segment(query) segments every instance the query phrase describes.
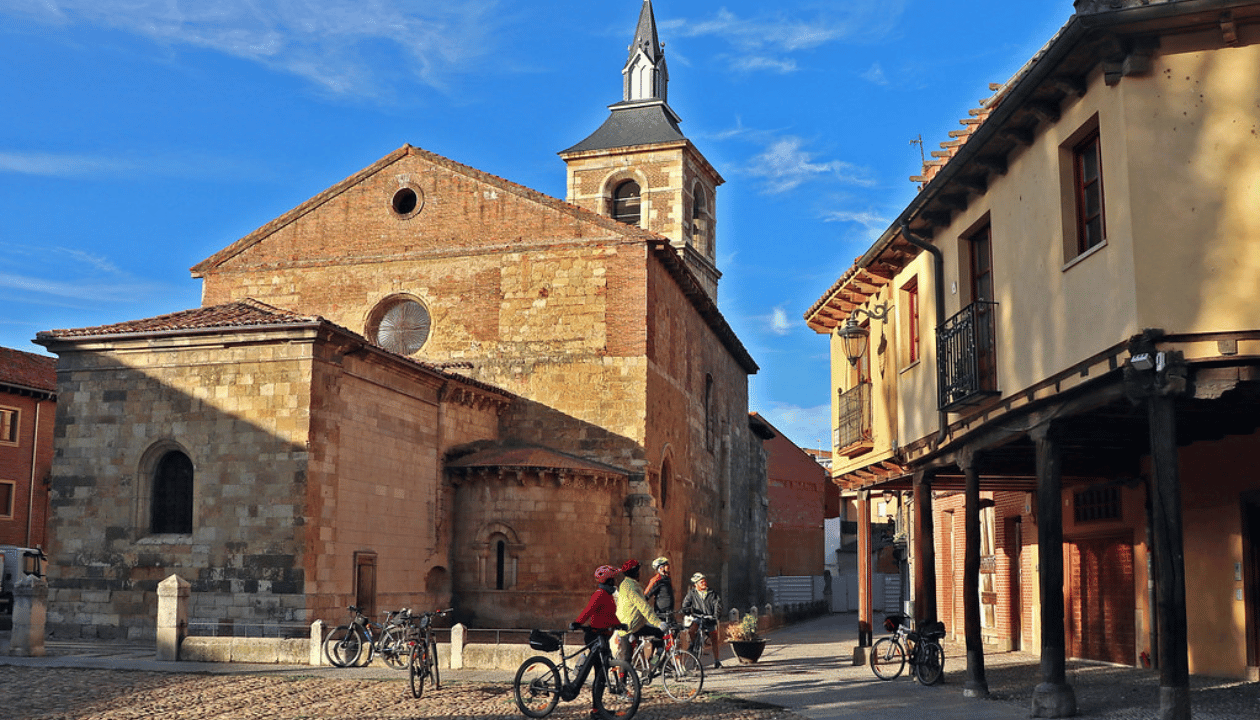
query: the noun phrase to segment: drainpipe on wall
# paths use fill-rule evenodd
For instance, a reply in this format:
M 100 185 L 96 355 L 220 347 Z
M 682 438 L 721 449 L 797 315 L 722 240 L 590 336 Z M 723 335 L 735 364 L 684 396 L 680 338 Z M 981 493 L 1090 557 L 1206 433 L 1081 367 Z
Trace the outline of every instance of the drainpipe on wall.
M 934 283 L 936 326 L 938 330 L 944 323 L 945 302 L 944 285 L 944 262 L 943 253 L 940 248 L 918 237 L 911 232 L 907 221 L 901 220 L 900 225 L 902 235 L 912 244 L 930 253 L 934 260 Z M 939 419 L 939 430 L 936 442 L 938 446 L 946 438 L 948 424 L 947 415 L 944 411 L 938 411 Z M 938 371 L 938 384 L 941 376 Z M 939 364 L 939 346 L 937 350 Z
M 30 476 L 29 482 L 27 525 L 26 530 L 25 547 L 32 548 L 33 526 L 33 513 L 37 475 L 40 425 L 40 417 L 43 400 L 36 400 L 33 433 Z

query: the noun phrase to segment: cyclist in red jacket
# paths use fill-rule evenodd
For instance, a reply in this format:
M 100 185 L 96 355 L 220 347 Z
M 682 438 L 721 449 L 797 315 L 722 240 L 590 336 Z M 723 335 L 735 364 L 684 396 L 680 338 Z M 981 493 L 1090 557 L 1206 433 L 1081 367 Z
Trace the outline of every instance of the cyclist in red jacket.
M 617 604 L 613 594 L 616 588 L 613 582 L 619 570 L 608 565 L 601 565 L 593 574 L 598 585 L 585 608 L 569 628 L 576 630 L 581 626 L 584 630 L 584 643 L 589 644 L 597 635 L 611 636 L 613 631 L 622 626 L 617 616 Z M 598 673 L 603 671 L 602 659 L 597 656 L 593 670 Z M 593 707 L 590 711 L 590 717 L 597 717 L 600 713 Z

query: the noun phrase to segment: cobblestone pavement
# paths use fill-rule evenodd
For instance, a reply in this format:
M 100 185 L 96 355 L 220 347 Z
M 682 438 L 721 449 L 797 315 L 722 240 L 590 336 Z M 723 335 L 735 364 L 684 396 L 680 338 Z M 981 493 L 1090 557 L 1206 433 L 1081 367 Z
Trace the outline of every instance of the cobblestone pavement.
M 196 674 L 98 669 L 0 666 L 0 720 L 132 720 L 142 718 L 161 718 L 165 720 L 236 720 L 248 717 L 275 720 L 403 720 L 430 718 L 493 720 L 522 718 L 507 683 L 453 683 L 434 691 L 427 688 L 423 699 L 413 699 L 403 673 L 390 678 L 351 679 L 309 674 Z M 710 693 L 688 705 L 673 702 L 656 688 L 648 687 L 636 718 L 655 720 L 698 718 L 709 720 L 802 720 L 790 711 Z M 557 720 L 586 720 L 589 698 L 580 697 L 572 703 L 561 703 L 551 717 Z

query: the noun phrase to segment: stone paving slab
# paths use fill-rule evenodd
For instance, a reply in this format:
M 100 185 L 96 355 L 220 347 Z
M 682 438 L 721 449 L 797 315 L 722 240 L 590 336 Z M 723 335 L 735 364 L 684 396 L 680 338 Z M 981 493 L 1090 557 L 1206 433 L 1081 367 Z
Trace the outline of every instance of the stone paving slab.
M 125 643 L 49 642 L 47 658 L 0 657 L 0 720 L 120 720 L 124 718 L 170 718 L 196 720 L 227 720 L 231 718 L 367 718 L 521 718 L 510 696 L 512 672 L 500 670 L 443 670 L 444 688 L 417 701 L 409 696 L 405 673 L 385 667 L 353 668 L 173 662 L 157 662 L 152 647 Z M 759 664 L 739 665 L 726 648 L 723 669 L 706 669 L 705 694 L 696 704 L 674 704 L 654 685 L 648 686 L 639 716 L 647 720 L 700 717 L 721 720 L 836 720 L 854 718 L 885 720 L 1001 720 L 1026 717 L 1040 672 L 1037 657 L 1026 653 L 992 653 L 985 658 L 989 699 L 964 698 L 961 690 L 967 674 L 961 646 L 946 645 L 946 676 L 942 684 L 925 688 L 905 676 L 893 681 L 878 681 L 868 667 L 851 664 L 857 624 L 854 613 L 814 619 L 768 633 L 769 644 Z M 1080 718 L 1088 720 L 1144 720 L 1158 717 L 1158 673 L 1113 665 L 1069 661 L 1068 680 L 1076 692 Z M 1192 679 L 1191 700 L 1194 720 L 1260 720 L 1260 684 L 1196 677 Z M 588 706 L 575 702 L 561 705 L 552 717 L 567 720 L 584 716 Z

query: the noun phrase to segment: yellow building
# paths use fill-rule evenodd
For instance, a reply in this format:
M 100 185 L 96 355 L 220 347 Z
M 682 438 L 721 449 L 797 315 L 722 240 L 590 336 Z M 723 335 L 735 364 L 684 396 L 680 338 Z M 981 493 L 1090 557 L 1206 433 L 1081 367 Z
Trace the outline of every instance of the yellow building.
M 982 648 L 1040 649 L 1044 677 L 1034 696 L 1034 716 L 1061 716 L 1074 709 L 1074 695 L 1063 674 L 1067 656 L 1159 666 L 1165 717 L 1188 717 L 1188 673 L 1256 679 L 1260 676 L 1260 479 L 1247 462 L 1260 446 L 1260 309 L 1256 302 L 1260 278 L 1260 1 L 1076 1 L 1076 12 L 1036 56 L 967 118 L 924 169 L 919 193 L 875 243 L 804 315 L 809 326 L 832 337 L 833 481 L 861 495 L 900 493 L 911 507 L 912 612 L 920 620 L 939 618 L 969 642 L 967 694 L 986 695 Z

